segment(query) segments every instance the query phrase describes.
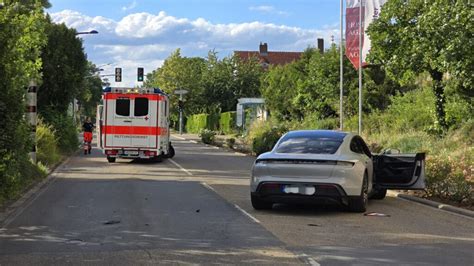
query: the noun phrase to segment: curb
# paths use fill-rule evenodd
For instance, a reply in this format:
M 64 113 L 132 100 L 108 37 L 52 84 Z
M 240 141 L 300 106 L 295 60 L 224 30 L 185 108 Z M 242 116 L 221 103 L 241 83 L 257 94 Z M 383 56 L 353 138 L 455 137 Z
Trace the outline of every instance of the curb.
M 430 200 L 417 197 L 397 192 L 391 191 L 387 191 L 388 195 L 406 200 L 416 202 L 430 207 L 435 208 L 454 213 L 472 218 L 474 218 L 474 211 L 469 210 L 456 207 L 446 204 L 437 202 Z

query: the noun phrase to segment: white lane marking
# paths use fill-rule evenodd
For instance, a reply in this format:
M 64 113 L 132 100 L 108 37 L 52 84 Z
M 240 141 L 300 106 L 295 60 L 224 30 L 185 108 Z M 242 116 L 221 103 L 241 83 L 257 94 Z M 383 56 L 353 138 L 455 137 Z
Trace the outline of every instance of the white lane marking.
M 189 142 L 196 144 L 199 142 L 192 140 L 191 140 Z
M 215 189 L 211 187 L 211 186 L 204 182 L 201 182 L 202 185 L 208 189 L 214 192 L 217 192 L 214 190 Z
M 176 138 L 182 140 L 186 140 L 186 138 L 181 137 L 174 135 L 171 136 L 174 138 Z
M 244 210 L 240 207 L 238 205 L 234 204 L 234 207 L 248 217 L 252 220 L 257 223 L 260 223 L 260 221 Z M 216 193 L 217 193 L 214 188 L 211 187 L 211 186 L 204 182 L 201 182 L 202 185 L 208 189 Z
M 306 263 L 312 266 L 320 266 L 320 264 L 313 258 L 304 253 L 301 254 L 297 256 L 305 260 Z
M 260 224 L 260 221 L 244 210 L 240 207 L 238 205 L 234 204 L 234 207 L 240 211 L 245 215 L 255 222 Z
M 184 168 L 179 164 L 173 160 L 171 159 L 167 159 L 181 170 L 188 174 L 188 175 L 192 176 L 193 174 Z

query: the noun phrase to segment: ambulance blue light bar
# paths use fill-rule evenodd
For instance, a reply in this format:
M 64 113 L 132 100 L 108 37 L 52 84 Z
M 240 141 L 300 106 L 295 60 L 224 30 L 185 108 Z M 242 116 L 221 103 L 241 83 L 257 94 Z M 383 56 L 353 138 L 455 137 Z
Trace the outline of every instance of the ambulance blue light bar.
M 103 93 L 110 93 L 108 92 L 117 93 L 138 93 L 142 94 L 145 93 L 153 93 L 167 95 L 161 89 L 157 88 L 137 88 L 117 87 L 106 87 L 104 88 L 103 89 Z

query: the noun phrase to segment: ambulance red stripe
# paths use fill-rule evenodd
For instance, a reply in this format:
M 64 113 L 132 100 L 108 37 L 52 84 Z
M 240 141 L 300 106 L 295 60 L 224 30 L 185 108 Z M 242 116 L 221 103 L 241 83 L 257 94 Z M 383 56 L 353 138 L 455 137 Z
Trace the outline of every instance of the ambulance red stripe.
M 119 98 L 126 98 L 130 99 L 141 98 L 146 98 L 150 100 L 151 101 L 163 101 L 164 99 L 165 98 L 161 95 L 157 94 L 152 95 L 148 94 L 144 95 L 140 94 L 135 94 L 129 93 L 131 94 L 121 93 L 107 93 L 104 95 L 104 99 L 107 100 L 115 100 Z
M 154 136 L 163 135 L 167 134 L 167 129 L 165 128 L 160 127 L 138 126 L 113 126 L 107 125 L 103 127 L 103 134 L 127 135 L 147 135 Z

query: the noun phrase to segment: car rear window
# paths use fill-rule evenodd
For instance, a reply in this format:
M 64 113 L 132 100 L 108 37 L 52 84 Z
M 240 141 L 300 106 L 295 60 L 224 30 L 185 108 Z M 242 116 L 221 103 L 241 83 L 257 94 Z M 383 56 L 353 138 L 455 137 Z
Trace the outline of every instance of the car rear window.
M 297 137 L 288 137 L 282 140 L 279 144 L 276 149 L 276 153 L 285 153 L 308 154 L 333 154 L 337 151 L 343 141 L 339 139 L 304 136 L 299 136 Z

